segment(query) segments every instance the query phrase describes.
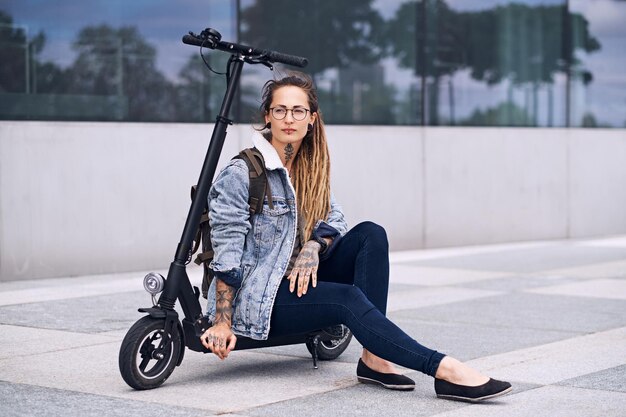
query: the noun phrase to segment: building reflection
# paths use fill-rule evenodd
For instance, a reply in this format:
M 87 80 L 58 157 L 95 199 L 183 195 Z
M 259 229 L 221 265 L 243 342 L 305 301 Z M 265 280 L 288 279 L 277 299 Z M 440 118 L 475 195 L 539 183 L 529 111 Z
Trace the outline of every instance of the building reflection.
M 240 35 L 240 42 L 308 57 L 311 63 L 307 70 L 318 82 L 322 105 L 329 123 L 356 124 L 463 125 L 477 126 L 622 127 L 626 125 L 626 77 L 622 70 L 626 60 L 621 50 L 626 39 L 626 28 L 618 23 L 626 18 L 626 3 L 610 0 L 597 0 L 593 9 L 584 1 L 427 0 L 378 2 L 357 0 L 301 2 L 296 9 L 288 0 L 221 0 L 208 9 L 200 2 L 176 2 L 153 7 L 143 20 L 122 5 L 99 1 L 100 16 L 50 18 L 49 11 L 34 8 L 34 0 L 9 0 L 0 11 L 0 118 L 18 120 L 89 120 L 213 122 L 223 91 L 223 80 L 207 71 L 197 52 L 178 41 L 187 30 L 213 26 L 225 34 Z M 256 109 L 260 87 L 270 72 L 246 71 L 236 107 L 238 122 L 249 122 Z M 219 72 L 225 68 L 225 57 L 205 51 L 206 57 Z M 58 8 L 70 7 L 70 0 L 59 0 Z

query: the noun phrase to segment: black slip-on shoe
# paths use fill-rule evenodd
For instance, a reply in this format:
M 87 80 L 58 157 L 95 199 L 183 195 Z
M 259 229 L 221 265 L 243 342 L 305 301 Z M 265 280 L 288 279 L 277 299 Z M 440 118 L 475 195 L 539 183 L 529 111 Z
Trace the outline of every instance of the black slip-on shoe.
M 435 391 L 438 398 L 476 403 L 503 395 L 511 391 L 513 386 L 508 382 L 491 379 L 483 385 L 473 386 L 475 387 L 459 385 L 435 378 Z
M 382 373 L 375 371 L 370 368 L 360 359 L 359 360 L 357 368 L 357 378 L 360 383 L 381 385 L 387 389 L 396 390 L 404 390 L 406 391 L 415 389 L 415 384 L 413 380 L 403 375 L 399 374 Z

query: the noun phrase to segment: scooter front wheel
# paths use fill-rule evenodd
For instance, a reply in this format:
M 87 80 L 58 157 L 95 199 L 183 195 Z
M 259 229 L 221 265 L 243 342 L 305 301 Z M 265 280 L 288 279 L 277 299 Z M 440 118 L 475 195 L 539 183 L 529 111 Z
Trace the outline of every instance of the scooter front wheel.
M 169 337 L 165 338 L 165 320 L 146 316 L 137 321 L 128 331 L 122 343 L 119 354 L 119 366 L 121 374 L 125 382 L 134 389 L 143 390 L 157 388 L 170 376 L 177 364 L 181 349 L 184 349 L 183 342 L 177 326 L 174 326 Z

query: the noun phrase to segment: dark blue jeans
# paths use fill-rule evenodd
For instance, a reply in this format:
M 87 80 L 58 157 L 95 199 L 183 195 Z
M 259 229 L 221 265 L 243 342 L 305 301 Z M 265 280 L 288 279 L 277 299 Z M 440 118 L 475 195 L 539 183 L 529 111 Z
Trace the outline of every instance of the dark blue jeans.
M 306 294 L 299 298 L 295 292 L 289 293 L 289 280 L 284 279 L 279 288 L 271 316 L 270 337 L 311 331 L 343 323 L 351 330 L 354 336 L 368 351 L 390 362 L 434 376 L 441 360 L 445 355 L 421 345 L 385 317 L 387 301 L 389 274 L 388 245 L 385 229 L 371 222 L 359 223 L 337 242 L 328 258 L 320 262 L 317 275 L 319 280 L 316 287 L 309 286 Z

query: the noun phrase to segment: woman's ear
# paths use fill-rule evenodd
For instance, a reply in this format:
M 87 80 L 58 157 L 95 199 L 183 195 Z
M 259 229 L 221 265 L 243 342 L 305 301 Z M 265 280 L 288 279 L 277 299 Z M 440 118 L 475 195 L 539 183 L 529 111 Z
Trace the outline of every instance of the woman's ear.
M 309 122 L 310 124 L 314 124 L 316 120 L 317 116 L 317 114 L 318 113 L 315 112 L 311 113 L 310 121 Z

